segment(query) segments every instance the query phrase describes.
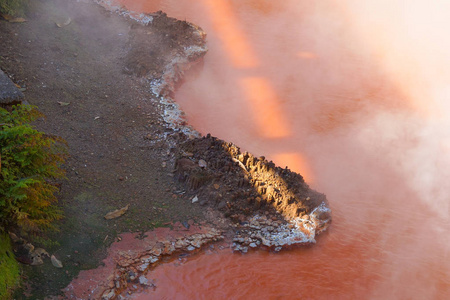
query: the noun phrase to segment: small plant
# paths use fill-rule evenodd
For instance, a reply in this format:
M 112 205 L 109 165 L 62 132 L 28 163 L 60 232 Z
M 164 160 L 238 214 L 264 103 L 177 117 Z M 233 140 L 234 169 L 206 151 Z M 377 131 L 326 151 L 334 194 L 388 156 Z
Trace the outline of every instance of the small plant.
M 0 145 L 1 149 L 0 158 L 0 226 L 4 228 L 18 228 L 22 235 L 36 235 L 46 229 L 57 229 L 52 222 L 62 218 L 62 211 L 55 205 L 57 201 L 55 193 L 58 189 L 53 180 L 64 177 L 64 170 L 60 167 L 67 155 L 66 144 L 61 138 L 45 134 L 35 129 L 29 123 L 43 116 L 35 107 L 26 105 L 16 105 L 10 112 L 0 107 Z
M 0 0 L 0 13 L 5 15 L 16 16 L 24 16 L 25 12 L 27 9 L 29 0 Z
M 12 291 L 16 288 L 19 283 L 20 275 L 19 265 L 15 259 L 11 245 L 8 235 L 4 233 L 0 233 L 0 299 L 11 299 L 11 295 Z

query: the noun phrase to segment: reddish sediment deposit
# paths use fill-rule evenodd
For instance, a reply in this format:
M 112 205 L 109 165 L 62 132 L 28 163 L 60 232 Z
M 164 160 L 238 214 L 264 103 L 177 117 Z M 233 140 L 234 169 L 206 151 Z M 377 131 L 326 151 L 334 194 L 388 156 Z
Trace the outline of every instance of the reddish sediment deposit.
M 64 290 L 65 297 L 69 299 L 115 299 L 118 295 L 135 292 L 144 289 L 154 287 L 153 283 L 149 282 L 145 275 L 159 263 L 170 260 L 177 253 L 191 253 L 199 250 L 206 244 L 222 240 L 221 232 L 211 227 L 192 224 L 183 225 L 179 223 L 173 224 L 173 229 L 167 228 L 160 228 L 141 234 L 126 233 L 119 236 L 109 249 L 108 255 L 100 268 L 81 271 L 77 278 L 70 283 Z

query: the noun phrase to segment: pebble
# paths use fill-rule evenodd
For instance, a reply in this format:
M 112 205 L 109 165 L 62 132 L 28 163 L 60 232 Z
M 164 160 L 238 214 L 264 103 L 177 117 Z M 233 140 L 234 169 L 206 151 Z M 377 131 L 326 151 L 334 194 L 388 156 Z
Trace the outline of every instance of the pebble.
M 149 285 L 148 280 L 145 276 L 141 275 L 139 278 L 139 283 L 142 285 Z
M 200 159 L 198 163 L 198 165 L 202 168 L 206 168 L 207 166 L 207 164 L 205 160 L 201 159 Z
M 115 294 L 114 290 L 108 290 L 102 295 L 102 299 L 108 300 L 113 298 L 115 295 Z
M 151 252 L 152 254 L 156 256 L 160 256 L 162 252 L 162 250 L 160 248 L 156 247 L 154 247 Z
M 62 261 L 60 261 L 57 259 L 56 258 L 53 254 L 51 257 L 51 261 L 54 267 L 55 266 L 57 268 L 62 268 L 63 266 L 61 262 Z
M 139 266 L 138 265 L 138 270 L 142 272 L 146 270 L 149 265 L 149 263 L 145 263 L 143 264 Z

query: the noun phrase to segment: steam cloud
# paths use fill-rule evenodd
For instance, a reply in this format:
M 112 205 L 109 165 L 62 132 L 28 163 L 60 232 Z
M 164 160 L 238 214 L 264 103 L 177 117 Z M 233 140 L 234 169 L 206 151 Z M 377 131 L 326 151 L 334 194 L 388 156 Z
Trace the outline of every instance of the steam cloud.
M 327 242 L 339 252 L 348 245 L 368 242 L 363 250 L 366 258 L 360 261 L 358 273 L 364 278 L 377 277 L 366 296 L 387 299 L 410 298 L 417 299 L 444 298 L 450 285 L 449 243 L 450 223 L 449 193 L 450 189 L 450 41 L 448 37 L 450 2 L 442 0 L 358 0 L 324 1 L 294 0 L 274 2 L 269 0 L 245 1 L 166 1 L 161 6 L 172 16 L 194 22 L 207 31 L 210 51 L 205 58 L 204 68 L 187 80 L 175 97 L 187 114 L 189 122 L 200 131 L 234 142 L 246 150 L 266 157 L 302 173 L 311 169 L 312 186 L 328 195 L 334 214 L 333 233 Z M 289 137 L 268 138 L 257 121 L 262 110 L 250 102 L 240 83 L 247 78 L 256 78 L 268 84 L 265 88 L 274 92 L 282 117 L 289 126 Z M 253 55 L 254 65 L 245 67 L 234 64 L 229 50 L 238 42 L 226 38 L 223 31 L 227 21 L 233 23 L 233 34 L 243 36 L 249 52 L 241 55 Z M 229 4 L 233 13 L 222 22 L 220 12 L 213 7 L 218 3 Z M 315 255 L 323 255 L 324 263 L 332 263 L 334 258 L 324 253 Z M 348 253 L 349 264 L 358 253 Z M 146 9 L 133 0 L 135 9 Z

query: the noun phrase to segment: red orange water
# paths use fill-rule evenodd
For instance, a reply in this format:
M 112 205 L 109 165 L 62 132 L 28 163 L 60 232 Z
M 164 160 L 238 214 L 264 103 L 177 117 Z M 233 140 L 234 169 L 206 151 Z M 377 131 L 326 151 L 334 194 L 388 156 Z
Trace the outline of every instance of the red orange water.
M 135 296 L 145 299 L 151 296 L 158 299 L 448 299 L 450 292 L 450 213 L 448 196 L 450 177 L 450 142 L 448 104 L 450 90 L 445 84 L 450 81 L 446 33 L 450 26 L 443 13 L 449 5 L 444 2 L 387 0 L 298 1 L 236 0 L 162 1 L 120 0 L 128 9 L 141 12 L 163 10 L 171 16 L 197 23 L 208 33 L 209 52 L 206 56 L 203 71 L 188 79 L 177 93 L 176 100 L 187 114 L 188 121 L 198 130 L 238 144 L 244 149 L 266 157 L 303 174 L 313 187 L 326 194 L 333 210 L 333 227 L 313 247 L 277 254 L 256 252 L 245 255 L 235 255 L 225 251 L 218 254 L 198 256 L 182 264 L 170 263 L 159 267 L 148 276 L 156 281 L 157 291 Z

